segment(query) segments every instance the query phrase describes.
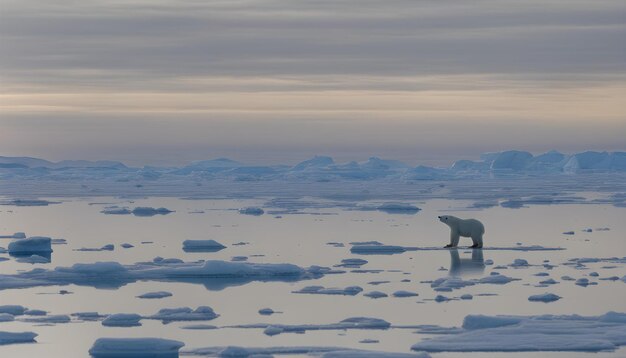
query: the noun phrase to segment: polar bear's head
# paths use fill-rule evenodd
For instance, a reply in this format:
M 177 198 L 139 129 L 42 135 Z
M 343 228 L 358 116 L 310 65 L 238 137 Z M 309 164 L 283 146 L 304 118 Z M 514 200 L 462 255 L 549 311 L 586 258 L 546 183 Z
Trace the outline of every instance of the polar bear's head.
M 460 219 L 456 217 L 448 215 L 444 215 L 442 216 L 438 216 L 439 220 L 444 223 L 448 225 L 449 225 L 454 222 L 456 222 Z

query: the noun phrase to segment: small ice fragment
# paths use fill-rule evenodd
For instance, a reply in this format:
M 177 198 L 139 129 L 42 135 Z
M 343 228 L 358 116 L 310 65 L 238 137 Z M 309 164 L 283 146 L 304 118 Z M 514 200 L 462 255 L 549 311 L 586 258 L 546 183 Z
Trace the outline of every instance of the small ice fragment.
M 275 313 L 275 311 L 273 309 L 269 308 L 263 308 L 259 310 L 258 313 L 262 315 L 271 315 Z
M 137 298 L 146 299 L 159 299 L 172 296 L 172 293 L 165 291 L 157 291 L 155 292 L 150 292 L 142 294 L 143 295 L 136 296 Z
M 132 248 L 135 246 L 129 243 L 124 243 L 120 245 L 122 247 L 126 249 L 131 248 Z
M 470 294 L 464 294 L 459 297 L 463 300 L 472 300 L 473 298 L 474 297 Z
M 524 259 L 515 259 L 513 263 L 509 266 L 516 267 L 524 267 L 529 266 L 528 261 Z
M 575 284 L 579 286 L 585 287 L 589 285 L 590 284 L 588 279 L 586 278 L 578 278 L 580 279 L 576 280 Z
M 584 232 L 590 233 L 594 231 L 590 228 L 586 228 L 586 229 L 581 230 Z
M 259 216 L 264 214 L 264 210 L 262 208 L 256 207 L 247 207 L 239 210 L 239 213 L 245 215 Z
M 183 243 L 183 250 L 187 252 L 217 252 L 227 247 L 219 243 L 214 240 L 185 240 Z
M 538 282 L 543 285 L 550 285 L 557 284 L 558 282 L 551 278 L 543 281 Z
M 110 315 L 103 320 L 102 323 L 103 326 L 116 327 L 128 327 L 141 326 L 140 321 L 142 317 L 137 314 L 129 314 L 119 313 Z
M 596 277 L 597 277 L 600 275 L 596 272 L 591 272 L 590 274 L 589 272 L 589 276 Z
M 560 299 L 561 299 L 561 297 L 557 295 L 550 293 L 543 293 L 545 294 L 531 295 L 528 299 L 529 301 L 534 302 L 542 302 L 547 303 L 556 301 Z
M 451 300 L 447 297 L 442 295 L 437 295 L 434 300 L 437 302 L 443 302 Z
M 0 235 L 0 239 L 21 239 L 26 238 L 26 236 L 24 232 L 17 232 L 11 235 Z
M 139 217 L 149 217 L 157 215 L 166 215 L 171 213 L 174 212 L 166 208 L 160 207 L 162 208 L 142 207 L 137 207 L 132 210 L 132 214 Z
M 35 309 L 31 310 L 30 309 L 24 312 L 25 315 L 36 316 L 43 316 L 47 315 L 47 311 Z
M 373 339 L 364 339 L 358 342 L 361 343 L 368 344 L 371 343 L 379 343 L 379 340 Z
M 380 291 L 372 291 L 364 294 L 365 297 L 368 297 L 374 299 L 383 298 L 389 296 L 385 293 Z
M 149 318 L 163 321 L 163 323 L 167 323 L 175 321 L 192 321 L 213 320 L 219 316 L 215 313 L 211 307 L 205 306 L 200 306 L 194 310 L 188 307 L 176 308 L 170 309 L 166 308 L 159 310 L 158 313 L 148 317 Z
M 360 286 L 349 286 L 343 289 L 339 288 L 326 288 L 322 286 L 307 286 L 297 291 L 292 291 L 292 293 L 307 294 L 314 294 L 337 295 L 347 295 L 354 296 L 364 290 Z
M 408 297 L 413 297 L 418 296 L 418 294 L 414 292 L 402 290 L 401 290 L 394 292 L 392 295 L 395 297 L 401 298 Z
M 131 357 L 177 357 L 179 349 L 184 346 L 184 343 L 177 341 L 158 338 L 98 338 L 90 349 L 89 354 L 95 358 Z
M 273 336 L 282 333 L 284 329 L 280 327 L 276 326 L 269 326 L 262 332 L 265 334 L 269 336 Z
M 231 261 L 236 262 L 248 261 L 248 257 L 246 256 L 233 256 L 231 259 Z
M 575 235 L 575 232 L 573 231 L 567 231 L 562 233 L 564 234 L 562 235 Z
M 15 319 L 14 315 L 7 313 L 0 313 L 0 322 L 10 322 L 15 320 Z

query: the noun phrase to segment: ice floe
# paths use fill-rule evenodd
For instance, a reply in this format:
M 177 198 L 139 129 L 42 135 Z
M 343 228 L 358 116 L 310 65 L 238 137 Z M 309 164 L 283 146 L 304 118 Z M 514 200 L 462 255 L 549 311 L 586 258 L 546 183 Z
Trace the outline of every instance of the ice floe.
M 362 287 L 356 286 L 350 286 L 343 288 L 326 288 L 322 286 L 306 286 L 301 289 L 296 291 L 292 291 L 292 293 L 305 294 L 312 294 L 335 295 L 344 295 L 353 296 L 363 291 Z
M 212 320 L 218 317 L 211 307 L 205 306 L 200 306 L 193 310 L 189 307 L 173 308 L 165 308 L 160 310 L 155 314 L 147 317 L 151 319 L 161 320 L 163 323 L 167 323 L 177 321 L 205 321 Z
M 227 247 L 223 245 L 214 240 L 185 240 L 183 243 L 183 250 L 187 252 L 216 252 L 226 248 Z
M 179 341 L 157 338 L 98 338 L 89 350 L 89 354 L 95 358 L 128 357 L 150 357 L 169 358 L 178 357 L 178 352 L 185 344 Z
M 133 314 L 120 313 L 116 314 L 112 314 L 106 317 L 101 323 L 103 326 L 114 327 L 128 327 L 141 326 L 140 321 L 142 317 L 137 314 Z
M 528 300 L 532 302 L 542 302 L 547 303 L 556 301 L 563 298 L 559 296 L 551 293 L 543 293 L 545 294 L 532 295 L 528 297 Z
M 626 314 L 610 312 L 600 316 L 583 317 L 578 315 L 562 316 L 551 315 L 535 316 L 493 316 L 471 315 L 465 317 L 461 330 L 431 339 L 424 340 L 412 346 L 412 350 L 432 352 L 530 352 L 553 351 L 580 351 L 589 352 L 612 351 L 626 344 Z
M 294 332 L 299 333 L 314 330 L 339 330 L 362 329 L 385 330 L 390 328 L 391 324 L 383 319 L 364 317 L 353 317 L 341 321 L 337 323 L 327 324 L 298 324 L 294 325 L 272 324 L 266 324 L 262 323 L 258 324 L 252 324 L 228 326 L 232 328 L 247 328 L 266 329 L 271 326 L 281 333 Z
M 148 262 L 131 265 L 125 265 L 115 262 L 100 262 L 85 264 L 79 263 L 69 267 L 57 267 L 51 270 L 43 269 L 36 269 L 11 275 L 0 275 L 0 289 L 23 288 L 37 286 L 66 285 L 72 284 L 102 288 L 116 288 L 140 280 L 169 281 L 195 283 L 202 284 L 208 289 L 222 289 L 226 287 L 239 285 L 254 281 L 294 281 L 320 277 L 332 271 L 327 268 L 315 266 L 304 268 L 290 264 L 265 264 L 242 262 L 231 262 L 214 260 L 184 263 L 179 260 L 173 263 L 157 262 Z
M 4 345 L 20 343 L 31 343 L 35 342 L 35 338 L 39 335 L 33 332 L 10 332 L 0 331 L 0 345 Z
M 172 296 L 172 293 L 165 291 L 157 291 L 155 292 L 150 292 L 146 293 L 136 296 L 137 298 L 148 299 L 159 299 L 168 297 Z
M 19 239 L 11 242 L 8 246 L 8 250 L 10 254 L 20 254 L 20 255 L 36 253 L 50 253 L 53 251 L 51 247 L 51 238 L 47 237 L 42 237 L 36 236 L 23 239 Z

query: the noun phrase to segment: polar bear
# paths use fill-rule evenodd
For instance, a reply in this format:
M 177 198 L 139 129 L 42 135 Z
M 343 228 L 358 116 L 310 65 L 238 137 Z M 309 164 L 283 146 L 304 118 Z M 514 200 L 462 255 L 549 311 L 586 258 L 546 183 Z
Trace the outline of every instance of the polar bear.
M 439 220 L 449 226 L 451 230 L 450 237 L 450 244 L 446 245 L 445 248 L 453 247 L 457 247 L 459 242 L 460 237 L 471 237 L 473 242 L 472 248 L 483 248 L 483 235 L 485 231 L 483 224 L 479 221 L 475 219 L 461 219 L 454 216 L 445 215 L 443 216 L 438 216 Z

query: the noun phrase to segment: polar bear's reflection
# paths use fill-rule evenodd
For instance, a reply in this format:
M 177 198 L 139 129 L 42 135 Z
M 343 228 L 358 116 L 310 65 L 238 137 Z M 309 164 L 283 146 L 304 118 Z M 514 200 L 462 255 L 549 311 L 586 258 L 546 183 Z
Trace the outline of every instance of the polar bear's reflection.
M 450 265 L 449 274 L 453 276 L 457 276 L 477 274 L 482 274 L 485 267 L 482 249 L 472 249 L 471 258 L 461 258 L 457 249 L 450 249 L 451 264 Z

